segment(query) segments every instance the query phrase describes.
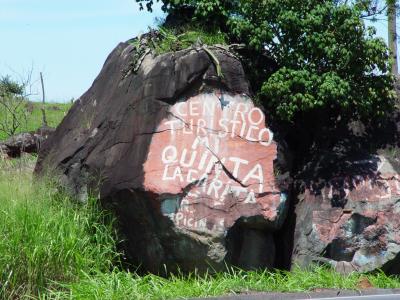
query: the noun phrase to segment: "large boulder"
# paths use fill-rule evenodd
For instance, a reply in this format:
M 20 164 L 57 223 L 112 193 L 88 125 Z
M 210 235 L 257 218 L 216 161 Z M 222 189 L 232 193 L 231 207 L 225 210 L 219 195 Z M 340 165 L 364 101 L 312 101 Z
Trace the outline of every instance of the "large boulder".
M 134 43 L 121 43 L 109 56 L 101 72 L 89 90 L 78 99 L 50 139 L 43 146 L 36 168 L 38 174 L 52 170 L 61 174 L 61 183 L 82 201 L 98 187 L 102 203 L 115 211 L 122 231 L 126 238 L 127 253 L 133 263 L 153 272 L 181 270 L 186 271 L 213 269 L 220 270 L 228 263 L 247 268 L 274 268 L 276 250 L 273 235 L 283 224 L 288 206 L 286 181 L 276 179 L 274 163 L 279 152 L 272 131 L 267 127 L 264 112 L 253 103 L 243 69 L 238 59 L 227 50 L 217 47 L 192 49 L 156 56 L 147 51 L 132 63 L 138 55 Z M 217 74 L 217 63 L 221 66 L 222 74 Z

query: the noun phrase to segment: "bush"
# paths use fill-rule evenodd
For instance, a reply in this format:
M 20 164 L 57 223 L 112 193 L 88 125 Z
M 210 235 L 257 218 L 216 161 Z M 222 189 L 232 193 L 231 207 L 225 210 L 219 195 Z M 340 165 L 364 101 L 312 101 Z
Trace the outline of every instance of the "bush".
M 227 36 L 219 31 L 213 32 L 209 32 L 201 29 L 195 28 L 180 29 L 178 30 L 174 28 L 160 27 L 158 30 L 161 36 L 161 40 L 154 45 L 156 54 L 162 54 L 167 52 L 176 51 L 182 50 L 192 46 L 198 43 L 202 45 L 213 45 L 217 44 L 224 45 L 227 43 Z
M 5 76 L 0 79 L 0 134 L 2 133 L 7 136 L 11 136 L 15 134 L 19 128 L 26 126 L 28 113 L 26 106 L 27 100 L 25 96 L 25 85 L 13 80 L 8 76 Z

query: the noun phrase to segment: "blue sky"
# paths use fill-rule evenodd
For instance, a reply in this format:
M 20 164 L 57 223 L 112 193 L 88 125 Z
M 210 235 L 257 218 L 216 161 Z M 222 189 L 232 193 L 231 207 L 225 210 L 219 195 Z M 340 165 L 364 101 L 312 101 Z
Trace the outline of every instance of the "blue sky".
M 134 0 L 0 0 L 0 75 L 8 74 L 15 76 L 26 74 L 33 66 L 33 79 L 39 79 L 39 72 L 43 72 L 48 100 L 61 102 L 70 100 L 72 97 L 77 98 L 87 90 L 99 72 L 107 56 L 118 43 L 126 40 L 146 31 L 149 26 L 155 26 L 155 17 L 164 17 L 160 9 L 156 8 L 153 14 L 141 11 Z M 378 35 L 386 39 L 385 21 L 379 21 L 373 24 L 378 28 Z M 41 94 L 30 97 L 34 100 L 40 100 Z M 39 86 L 35 85 L 34 91 L 39 91 Z
M 155 24 L 155 17 L 162 17 L 162 12 L 158 9 L 152 14 L 139 10 L 138 6 L 134 0 L 0 0 L 0 75 L 9 74 L 13 76 L 24 74 L 33 66 L 33 78 L 37 79 L 41 70 L 44 76 L 47 98 L 53 101 L 69 101 L 72 97 L 77 98 L 87 90 L 99 72 L 107 56 L 119 42 L 128 40 L 141 32 L 145 32 L 148 26 Z M 35 99 L 40 99 L 41 95 L 31 97 Z M 39 90 L 37 85 L 33 90 Z

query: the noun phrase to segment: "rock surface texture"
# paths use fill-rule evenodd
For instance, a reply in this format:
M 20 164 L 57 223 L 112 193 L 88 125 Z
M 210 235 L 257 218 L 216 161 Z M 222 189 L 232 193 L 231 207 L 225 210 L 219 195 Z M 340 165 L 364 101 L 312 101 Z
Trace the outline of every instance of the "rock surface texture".
M 22 153 L 38 153 L 44 141 L 53 133 L 54 129 L 49 127 L 40 127 L 37 131 L 31 132 L 19 133 L 0 143 L 0 156 L 12 158 L 20 157 Z
M 191 49 L 155 56 L 147 49 L 132 43 L 121 43 L 109 56 L 101 72 L 91 87 L 74 105 L 51 137 L 43 143 L 36 169 L 36 173 L 45 173 L 49 169 L 59 173 L 62 184 L 81 201 L 86 201 L 88 194 L 99 192 L 102 203 L 115 212 L 126 241 L 123 246 L 130 261 L 148 271 L 157 273 L 167 271 L 221 270 L 231 264 L 247 269 L 306 266 L 314 262 L 330 263 L 340 272 L 369 271 L 381 268 L 390 273 L 400 273 L 400 156 L 397 152 L 372 150 L 372 144 L 364 138 L 364 126 L 354 124 L 351 135 L 331 134 L 336 128 L 325 128 L 315 135 L 317 144 L 292 130 L 285 137 L 295 157 L 292 169 L 287 165 L 289 160 L 282 140 L 278 143 L 262 110 L 254 105 L 241 63 L 233 54 L 219 47 Z M 287 179 L 287 170 L 295 174 L 294 189 Z M 222 76 L 216 72 L 218 63 L 222 70 Z
M 364 272 L 380 269 L 392 274 L 400 274 L 400 186 L 398 164 L 387 152 L 380 155 L 367 156 L 357 159 L 337 162 L 338 165 L 346 165 L 346 171 L 341 174 L 336 174 L 329 179 L 317 181 L 312 179 L 304 180 L 304 192 L 299 195 L 299 202 L 296 207 L 297 220 L 294 238 L 294 250 L 292 259 L 295 265 L 306 266 L 313 262 L 323 262 L 331 264 L 338 272 L 347 273 L 355 271 Z
M 83 202 L 90 191 L 99 185 L 101 201 L 116 212 L 122 231 L 126 237 L 126 248 L 132 261 L 150 272 L 172 271 L 178 268 L 183 271 L 204 270 L 211 267 L 216 270 L 224 269 L 226 263 L 248 268 L 274 267 L 276 253 L 273 233 L 280 229 L 285 219 L 288 205 L 286 188 L 276 182 L 274 167 L 278 147 L 262 110 L 255 106 L 249 96 L 249 87 L 241 64 L 232 54 L 219 48 L 210 48 L 221 66 L 223 78 L 217 76 L 215 62 L 209 52 L 199 48 L 155 56 L 148 54 L 141 57 L 138 68 L 129 71 L 136 49 L 129 43 L 121 43 L 109 56 L 101 72 L 89 90 L 77 101 L 53 135 L 43 146 L 36 168 L 36 173 L 42 173 L 49 168 L 61 173 L 61 181 Z

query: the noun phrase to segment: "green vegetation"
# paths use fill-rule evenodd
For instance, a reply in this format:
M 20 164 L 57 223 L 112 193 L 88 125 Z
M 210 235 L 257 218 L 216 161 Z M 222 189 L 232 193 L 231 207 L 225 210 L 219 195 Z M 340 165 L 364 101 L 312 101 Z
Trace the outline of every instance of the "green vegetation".
M 26 85 L 12 80 L 9 76 L 5 76 L 0 79 L 0 132 L 7 136 L 11 136 L 15 134 L 25 123 L 26 125 L 27 111 L 25 105 L 24 106 L 26 97 L 25 91 Z
M 19 84 L 19 83 L 13 80 L 12 80 L 10 76 L 5 76 L 0 79 L 0 95 L 3 96 L 6 94 L 10 94 L 21 95 L 24 93 L 24 88 L 23 84 Z
M 26 118 L 26 122 L 24 121 L 22 125 L 17 129 L 15 133 L 34 131 L 41 127 L 42 123 L 42 119 L 41 110 L 42 104 L 37 102 L 24 101 L 23 106 L 21 109 L 25 110 Z M 45 106 L 46 115 L 48 126 L 52 127 L 56 127 L 61 121 L 67 113 L 71 107 L 71 103 L 46 103 Z M 9 136 L 4 132 L 0 130 L 0 140 L 6 140 Z M 4 111 L 0 109 L 0 119 L 4 117 Z
M 67 113 L 71 107 L 72 103 L 45 103 L 46 118 L 48 123 L 48 126 L 53 127 L 57 127 Z M 31 102 L 27 103 L 28 108 L 31 113 L 28 115 L 26 128 L 21 131 L 28 131 L 35 130 L 41 126 L 42 122 L 42 117 L 40 109 L 41 109 L 42 105 L 41 103 Z
M 223 45 L 227 44 L 227 36 L 223 33 L 219 31 L 217 32 L 210 32 L 199 29 L 177 30 L 173 28 L 168 28 L 160 27 L 159 31 L 162 37 L 159 43 L 155 43 L 155 51 L 157 54 L 161 54 L 172 51 L 176 51 L 188 48 L 196 44 L 200 45 L 217 45 L 215 44 Z
M 29 100 L 31 85 L 31 74 L 28 74 L 26 79 L 15 80 L 8 76 L 0 77 L 0 141 L 5 139 L 15 134 L 22 132 L 35 131 L 43 125 L 43 117 L 42 112 L 43 104 L 41 103 L 30 102 Z M 60 122 L 70 108 L 72 104 L 46 103 L 44 106 L 47 118 L 47 125 L 51 127 L 56 127 Z
M 357 289 L 361 280 L 366 280 L 374 286 L 382 288 L 400 288 L 400 279 L 388 277 L 382 274 L 370 276 L 355 274 L 348 276 L 342 276 L 322 267 L 317 267 L 310 271 L 302 271 L 298 269 L 291 272 L 246 272 L 238 270 L 231 270 L 231 272 L 201 276 L 196 275 L 186 276 L 172 276 L 167 279 L 152 275 L 148 275 L 143 277 L 125 272 L 114 272 L 98 274 L 94 276 L 88 276 L 80 281 L 66 286 L 68 291 L 50 293 L 51 297 L 62 299 L 72 298 L 78 299 L 177 299 L 196 297 L 216 296 L 227 294 L 239 294 L 243 293 L 272 291 L 279 292 L 298 292 L 309 291 L 322 288 L 351 289 Z
M 39 295 L 45 293 L 47 289 L 56 286 L 56 282 L 72 282 L 79 279 L 83 271 L 90 273 L 101 271 L 105 272 L 111 268 L 113 262 L 117 257 L 113 235 L 112 222 L 102 222 L 109 217 L 100 212 L 91 200 L 88 205 L 78 205 L 62 194 L 49 182 L 33 182 L 31 177 L 34 159 L 25 156 L 19 160 L 0 162 L 0 241 L 0 299 L 15 299 L 25 295 Z
M 163 10 L 186 21 L 185 25 L 174 26 L 170 24 L 159 28 L 160 38 L 150 41 L 156 54 L 179 50 L 194 46 L 236 43 L 258 98 L 280 119 L 294 121 L 300 116 L 305 120 L 310 112 L 321 117 L 315 121 L 356 118 L 381 116 L 393 107 L 392 80 L 387 49 L 383 41 L 375 38 L 373 30 L 365 28 L 361 15 L 363 10 L 357 1 L 277 0 L 261 1 L 239 0 L 232 1 L 222 0 L 163 0 Z M 117 251 L 118 239 L 114 224 L 114 218 L 96 205 L 96 199 L 92 199 L 86 204 L 78 204 L 56 188 L 56 184 L 48 180 L 32 180 L 32 171 L 36 157 L 25 156 L 16 160 L 0 160 L 0 299 L 170 299 L 263 291 L 297 292 L 325 288 L 358 289 L 361 281 L 377 288 L 400 288 L 400 278 L 387 276 L 382 273 L 341 275 L 323 266 L 317 266 L 307 271 L 296 269 L 291 272 L 279 271 L 274 272 L 262 271 L 245 272 L 236 268 L 224 273 L 208 274 L 171 275 L 165 278 L 150 274 L 140 275 L 123 268 L 120 262 L 122 254 Z M 35 130 L 42 125 L 41 103 L 28 103 L 24 87 L 5 77 L 0 82 L 0 97 L 4 107 L 0 111 L 0 120 L 10 120 L 11 131 L 18 132 Z M 71 105 L 47 103 L 45 108 L 49 126 L 57 126 Z M 153 0 L 136 0 L 151 10 Z M 4 130 L 0 135 L 0 140 L 7 138 L 9 134 Z M 142 47 L 138 38 L 136 48 Z M 4 105 L 11 107 L 7 112 Z M 218 71 L 218 63 L 214 61 Z
M 304 113 L 316 113 L 325 115 L 321 118 L 333 122 L 346 119 L 379 117 L 392 110 L 394 105 L 393 78 L 390 74 L 389 52 L 383 40 L 376 38 L 374 30 L 366 27 L 362 19 L 364 11 L 370 1 L 366 0 L 349 1 L 323 0 L 271 0 L 265 1 L 243 0 L 157 0 L 135 0 L 150 11 L 154 2 L 162 2 L 164 11 L 168 13 L 170 18 L 180 20 L 175 22 L 178 30 L 183 22 L 188 28 L 203 28 L 209 32 L 225 32 L 229 43 L 238 43 L 243 44 L 242 58 L 253 87 L 261 100 L 279 119 L 291 121 L 306 117 Z
M 32 182 L 32 170 L 36 158 L 24 155 L 21 159 L 0 161 L 0 257 L 0 299 L 164 299 L 172 299 L 190 297 L 213 296 L 224 294 L 263 291 L 306 291 L 322 288 L 338 288 L 357 289 L 361 280 L 366 280 L 373 286 L 379 288 L 400 288 L 400 278 L 390 277 L 380 273 L 370 275 L 354 274 L 342 276 L 324 267 L 317 267 L 308 271 L 295 270 L 291 272 L 246 272 L 232 268 L 229 272 L 210 275 L 171 275 L 168 279 L 153 275 L 141 276 L 122 269 L 119 263 L 112 217 L 98 209 L 93 200 L 85 205 L 76 203 L 57 190 L 51 182 Z

